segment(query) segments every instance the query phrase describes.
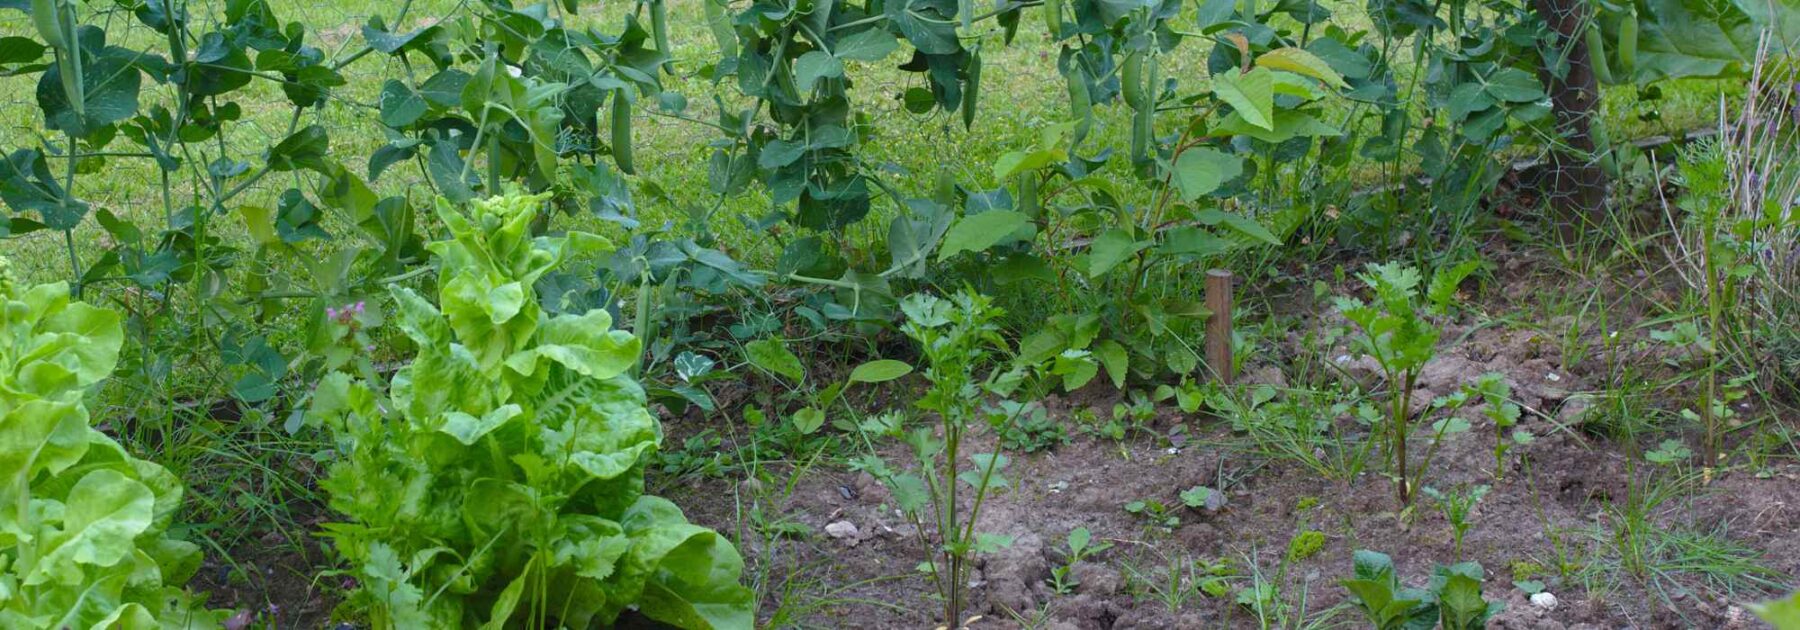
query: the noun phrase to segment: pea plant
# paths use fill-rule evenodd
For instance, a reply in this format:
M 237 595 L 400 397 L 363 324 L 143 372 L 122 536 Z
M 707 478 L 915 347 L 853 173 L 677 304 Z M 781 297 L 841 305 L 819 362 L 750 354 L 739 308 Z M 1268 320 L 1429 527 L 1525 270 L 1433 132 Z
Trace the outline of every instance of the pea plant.
M 200 566 L 200 547 L 168 534 L 183 496 L 182 482 L 160 465 L 134 457 L 110 436 L 96 429 L 82 396 L 113 371 L 125 336 L 118 313 L 73 299 L 66 283 L 27 286 L 14 279 L 7 259 L 0 256 L 0 429 L 0 561 L 0 617 L 6 627 L 24 630 L 132 627 L 215 628 L 228 613 L 204 609 L 204 600 L 186 593 L 181 586 Z
M 1379 427 L 1384 434 L 1399 505 L 1403 508 L 1410 506 L 1413 495 L 1411 489 L 1426 473 L 1438 440 L 1455 424 L 1448 421 L 1440 422 L 1430 450 L 1419 469 L 1409 474 L 1407 449 L 1412 420 L 1412 399 L 1419 371 L 1434 357 L 1441 332 L 1426 317 L 1431 314 L 1445 313 L 1460 282 L 1476 269 L 1475 263 L 1439 269 L 1433 276 L 1423 300 L 1419 291 L 1422 278 L 1417 269 L 1393 263 L 1372 264 L 1356 277 L 1373 292 L 1374 302 L 1366 302 L 1356 297 L 1340 296 L 1335 301 L 1337 309 L 1364 333 L 1352 341 L 1360 352 L 1375 359 L 1383 371 L 1388 387 L 1388 413 Z
M 609 624 L 629 607 L 657 621 L 684 628 L 741 628 L 752 624 L 752 593 L 738 583 L 743 561 L 733 546 L 713 531 L 689 524 L 674 503 L 644 493 L 644 471 L 662 438 L 660 426 L 645 408 L 644 390 L 627 375 L 640 353 L 640 339 L 613 328 L 606 310 L 549 315 L 537 304 L 534 283 L 573 254 L 601 246 L 597 237 L 581 233 L 533 238 L 528 225 L 549 195 L 475 199 L 465 211 L 444 200 L 437 210 L 451 237 L 428 246 L 439 262 L 437 305 L 404 287 L 391 291 L 398 325 L 420 353 L 386 381 L 358 379 L 337 371 L 319 383 L 310 418 L 333 437 L 337 457 L 322 485 L 344 521 L 326 526 L 326 533 L 358 585 L 348 604 L 365 609 L 375 628 L 525 625 L 536 628 Z

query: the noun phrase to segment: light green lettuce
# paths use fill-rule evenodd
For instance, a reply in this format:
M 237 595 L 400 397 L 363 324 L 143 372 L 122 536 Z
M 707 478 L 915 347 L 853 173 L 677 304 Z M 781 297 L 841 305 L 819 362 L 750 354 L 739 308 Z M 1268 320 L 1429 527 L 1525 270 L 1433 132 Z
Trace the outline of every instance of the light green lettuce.
M 397 326 L 417 347 L 417 356 L 387 382 L 362 382 L 339 372 L 319 382 L 309 418 L 331 432 L 338 455 L 323 486 L 344 521 L 326 526 L 327 534 L 360 586 L 349 604 L 366 613 L 376 628 L 585 628 L 610 625 L 627 609 L 681 628 L 750 628 L 754 620 L 752 593 L 739 583 L 743 560 L 731 543 L 712 531 L 689 523 L 676 505 L 644 494 L 643 469 L 662 439 L 660 425 L 645 407 L 644 390 L 627 375 L 642 349 L 634 335 L 614 329 L 606 310 L 550 316 L 539 307 L 533 284 L 577 249 L 598 241 L 590 235 L 530 237 L 529 224 L 544 196 L 510 196 L 474 201 L 466 212 L 441 202 L 437 209 L 452 238 L 429 245 L 439 264 L 437 304 L 405 288 L 393 290 Z
M 119 318 L 114 312 L 72 300 L 64 283 L 23 287 L 11 277 L 6 259 L 0 257 L 0 629 L 91 628 L 217 628 L 221 613 L 204 610 L 179 587 L 198 569 L 199 548 L 165 534 L 181 501 L 180 481 L 159 465 L 132 457 L 115 440 L 92 428 L 82 395 L 113 371 L 124 338 Z

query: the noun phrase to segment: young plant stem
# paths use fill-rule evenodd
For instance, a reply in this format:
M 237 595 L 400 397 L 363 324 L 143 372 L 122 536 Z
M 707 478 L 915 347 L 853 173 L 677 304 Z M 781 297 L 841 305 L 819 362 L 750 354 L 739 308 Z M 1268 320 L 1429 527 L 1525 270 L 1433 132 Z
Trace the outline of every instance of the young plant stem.
M 1397 494 L 1401 510 L 1409 507 L 1411 496 L 1409 489 L 1407 445 L 1407 438 L 1411 396 L 1416 376 L 1410 369 L 1400 375 L 1404 390 L 1393 397 L 1394 403 L 1390 430 L 1395 456 L 1394 462 L 1396 474 Z

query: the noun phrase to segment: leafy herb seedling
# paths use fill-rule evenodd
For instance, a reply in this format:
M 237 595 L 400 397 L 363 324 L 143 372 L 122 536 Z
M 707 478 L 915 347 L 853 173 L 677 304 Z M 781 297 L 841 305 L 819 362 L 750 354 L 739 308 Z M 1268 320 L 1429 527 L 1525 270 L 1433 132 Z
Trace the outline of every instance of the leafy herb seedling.
M 856 465 L 887 485 L 903 513 L 912 521 L 929 558 L 919 565 L 944 601 L 943 619 L 953 623 L 961 617 L 970 569 L 977 554 L 991 553 L 1009 544 L 1011 538 L 977 531 L 981 507 L 991 492 L 1011 486 L 1002 473 L 1010 460 L 1001 453 L 965 453 L 964 441 L 969 432 L 985 424 L 1003 436 L 1031 406 L 1004 400 L 1027 384 L 1040 389 L 1046 385 L 1041 363 L 993 361 L 995 354 L 1010 350 L 994 321 L 1003 313 L 987 296 L 965 291 L 947 299 L 917 293 L 903 301 L 900 308 L 908 319 L 901 329 L 921 346 L 925 364 L 922 374 L 930 386 L 914 405 L 940 421 L 936 431 L 921 426 L 903 434 L 919 468 L 905 472 L 873 455 L 865 456 Z M 996 405 L 983 404 L 989 396 L 1002 398 Z M 998 365 L 989 369 L 985 378 L 977 377 L 979 370 Z

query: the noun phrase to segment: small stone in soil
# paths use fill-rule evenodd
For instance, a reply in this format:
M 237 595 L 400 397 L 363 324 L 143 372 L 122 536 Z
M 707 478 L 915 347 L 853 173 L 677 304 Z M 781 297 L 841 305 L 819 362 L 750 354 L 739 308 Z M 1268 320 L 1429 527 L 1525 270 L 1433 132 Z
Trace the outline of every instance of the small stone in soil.
M 848 544 L 853 546 L 859 543 L 859 530 L 854 524 L 846 520 L 840 520 L 828 524 L 825 528 L 826 533 L 832 537 L 842 540 Z
M 1558 600 L 1553 594 L 1546 592 L 1542 592 L 1531 595 L 1530 600 L 1533 605 L 1544 610 L 1552 610 L 1556 608 L 1558 604 Z

